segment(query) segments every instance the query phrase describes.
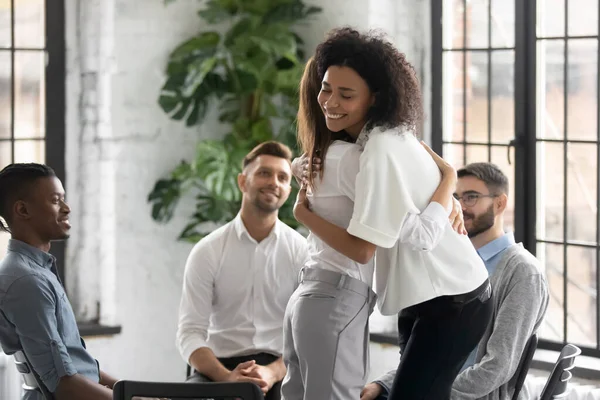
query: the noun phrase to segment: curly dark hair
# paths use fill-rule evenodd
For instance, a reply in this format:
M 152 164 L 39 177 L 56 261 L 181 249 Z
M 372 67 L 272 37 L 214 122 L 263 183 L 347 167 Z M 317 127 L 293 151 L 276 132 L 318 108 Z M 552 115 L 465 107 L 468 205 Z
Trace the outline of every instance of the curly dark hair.
M 376 126 L 387 128 L 402 126 L 414 131 L 419 127 L 423 114 L 421 89 L 414 68 L 407 60 L 405 54 L 401 52 L 379 32 L 373 31 L 363 34 L 347 26 L 330 31 L 325 40 L 317 48 L 315 58 L 318 74 L 321 81 L 330 66 L 343 66 L 352 68 L 365 80 L 370 89 L 375 95 L 375 102 L 368 112 L 367 117 L 368 122 L 367 129 L 371 129 Z

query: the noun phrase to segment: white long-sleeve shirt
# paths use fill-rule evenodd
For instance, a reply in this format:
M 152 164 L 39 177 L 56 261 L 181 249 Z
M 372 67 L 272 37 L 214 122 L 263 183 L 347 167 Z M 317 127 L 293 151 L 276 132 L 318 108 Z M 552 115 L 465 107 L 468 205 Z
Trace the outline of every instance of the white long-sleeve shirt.
M 376 128 L 369 132 L 362 132 L 358 142 L 364 144 L 364 149 L 360 157 L 360 168 L 356 180 L 356 192 L 353 216 L 348 228 L 349 233 L 377 245 L 376 258 L 376 268 L 378 304 L 383 315 L 392 315 L 407 307 L 441 296 L 467 293 L 479 287 L 489 277 L 486 268 L 467 237 L 454 231 L 446 218 L 442 231 L 436 234 L 424 226 L 407 236 L 423 239 L 415 242 L 406 240 L 405 235 L 409 230 L 404 223 L 407 216 L 421 214 L 421 210 L 431 213 L 431 221 L 440 220 L 444 208 L 429 202 L 441 181 L 439 168 L 411 132 L 403 132 L 398 128 L 387 130 Z M 425 219 L 419 218 L 419 224 Z
M 305 237 L 278 220 L 270 235 L 259 243 L 249 235 L 239 214 L 234 220 L 208 235 L 195 245 L 188 258 L 185 269 L 177 335 L 177 347 L 183 359 L 187 362 L 194 351 L 207 346 L 219 357 L 232 357 L 264 352 L 280 356 L 283 346 L 282 330 L 284 314 L 287 303 L 297 285 L 299 272 L 306 262 L 308 252 Z
M 322 179 L 315 179 L 315 189 L 308 193 L 311 210 L 324 219 L 344 229 L 348 228 L 353 213 L 354 205 L 356 178 L 359 172 L 361 150 L 359 145 L 342 141 L 335 141 L 329 148 L 326 155 Z M 402 223 L 399 240 L 418 250 L 430 250 L 438 244 L 441 238 L 448 221 L 449 212 L 445 210 L 441 204 L 433 201 L 422 213 L 410 212 L 406 214 Z M 308 238 L 309 250 L 309 256 L 308 267 L 321 268 L 345 274 L 362 281 L 371 286 L 373 280 L 374 260 L 370 260 L 367 264 L 361 264 L 350 259 L 327 245 L 322 239 L 311 233 Z

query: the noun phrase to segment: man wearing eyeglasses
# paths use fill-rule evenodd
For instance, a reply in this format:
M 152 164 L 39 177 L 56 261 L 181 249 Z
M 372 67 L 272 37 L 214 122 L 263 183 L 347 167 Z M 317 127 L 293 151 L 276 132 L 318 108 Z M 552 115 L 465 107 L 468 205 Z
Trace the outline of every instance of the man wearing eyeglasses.
M 504 400 L 512 399 L 515 387 L 516 371 L 528 340 L 538 329 L 546 312 L 548 301 L 548 290 L 546 281 L 537 259 L 520 244 L 515 242 L 513 232 L 504 232 L 504 214 L 508 201 L 508 179 L 496 165 L 489 163 L 473 163 L 457 171 L 458 179 L 455 196 L 462 205 L 465 227 L 472 243 L 488 269 L 494 296 L 494 313 L 492 322 L 478 346 L 469 357 L 453 385 L 451 399 L 471 399 Z M 395 369 L 364 388 L 360 400 L 386 399 L 386 394 L 394 379 Z M 529 395 L 524 385 L 517 399 L 528 399 Z

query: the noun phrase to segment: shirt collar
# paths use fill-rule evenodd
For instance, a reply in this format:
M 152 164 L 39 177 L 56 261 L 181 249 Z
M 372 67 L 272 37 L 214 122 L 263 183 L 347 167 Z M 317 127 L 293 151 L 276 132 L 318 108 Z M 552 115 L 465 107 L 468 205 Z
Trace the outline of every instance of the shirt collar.
M 513 232 L 508 232 L 502 236 L 488 243 L 477 250 L 478 253 L 483 260 L 487 261 L 516 243 L 515 241 Z
M 54 256 L 17 239 L 9 239 L 8 246 L 8 251 L 18 253 L 32 259 L 35 263 L 44 268 L 50 269 L 56 260 Z
M 355 143 L 359 145 L 362 150 L 365 146 L 371 134 L 384 133 L 382 132 L 392 131 L 400 135 L 414 131 L 410 127 L 402 126 L 402 125 L 391 129 L 387 129 L 382 127 L 375 126 L 371 130 L 367 130 L 368 121 L 363 127 L 357 138 Z
M 238 213 L 233 222 L 237 237 L 241 239 L 244 234 L 249 240 L 256 241 L 252 237 L 248 232 L 246 227 L 241 217 L 241 213 Z M 281 221 L 277 219 L 274 227 L 270 233 L 268 237 L 272 235 L 278 237 L 280 233 L 281 229 L 280 225 Z

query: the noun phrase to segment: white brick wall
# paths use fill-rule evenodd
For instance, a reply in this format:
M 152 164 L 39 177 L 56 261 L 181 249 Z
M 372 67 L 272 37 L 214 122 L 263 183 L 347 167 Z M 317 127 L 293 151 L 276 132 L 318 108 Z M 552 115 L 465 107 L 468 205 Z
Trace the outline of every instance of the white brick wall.
M 146 197 L 156 179 L 167 174 L 179 160 L 193 155 L 194 144 L 201 138 L 216 137 L 223 133 L 212 115 L 202 126 L 189 129 L 168 119 L 156 104 L 166 58 L 177 44 L 203 28 L 196 14 L 199 1 L 179 0 L 164 8 L 163 0 L 67 0 L 67 190 L 73 213 L 73 231 L 68 247 L 68 283 L 72 299 L 79 313 L 92 317 L 96 315 L 96 303 L 101 302 L 100 321 L 123 326 L 123 334 L 110 338 L 99 338 L 88 341 L 89 350 L 99 359 L 105 370 L 121 378 L 170 381 L 183 379 L 185 366 L 177 353 L 174 342 L 183 269 L 190 245 L 174 241 L 185 223 L 185 215 L 191 204 L 183 204 L 173 221 L 164 227 L 151 220 Z M 352 25 L 361 28 L 384 27 L 426 77 L 430 73 L 427 55 L 429 21 L 428 2 L 421 0 L 330 0 L 321 2 L 312 0 L 326 11 L 313 24 L 300 29 L 308 44 L 307 51 L 312 51 L 327 30 L 339 25 Z

